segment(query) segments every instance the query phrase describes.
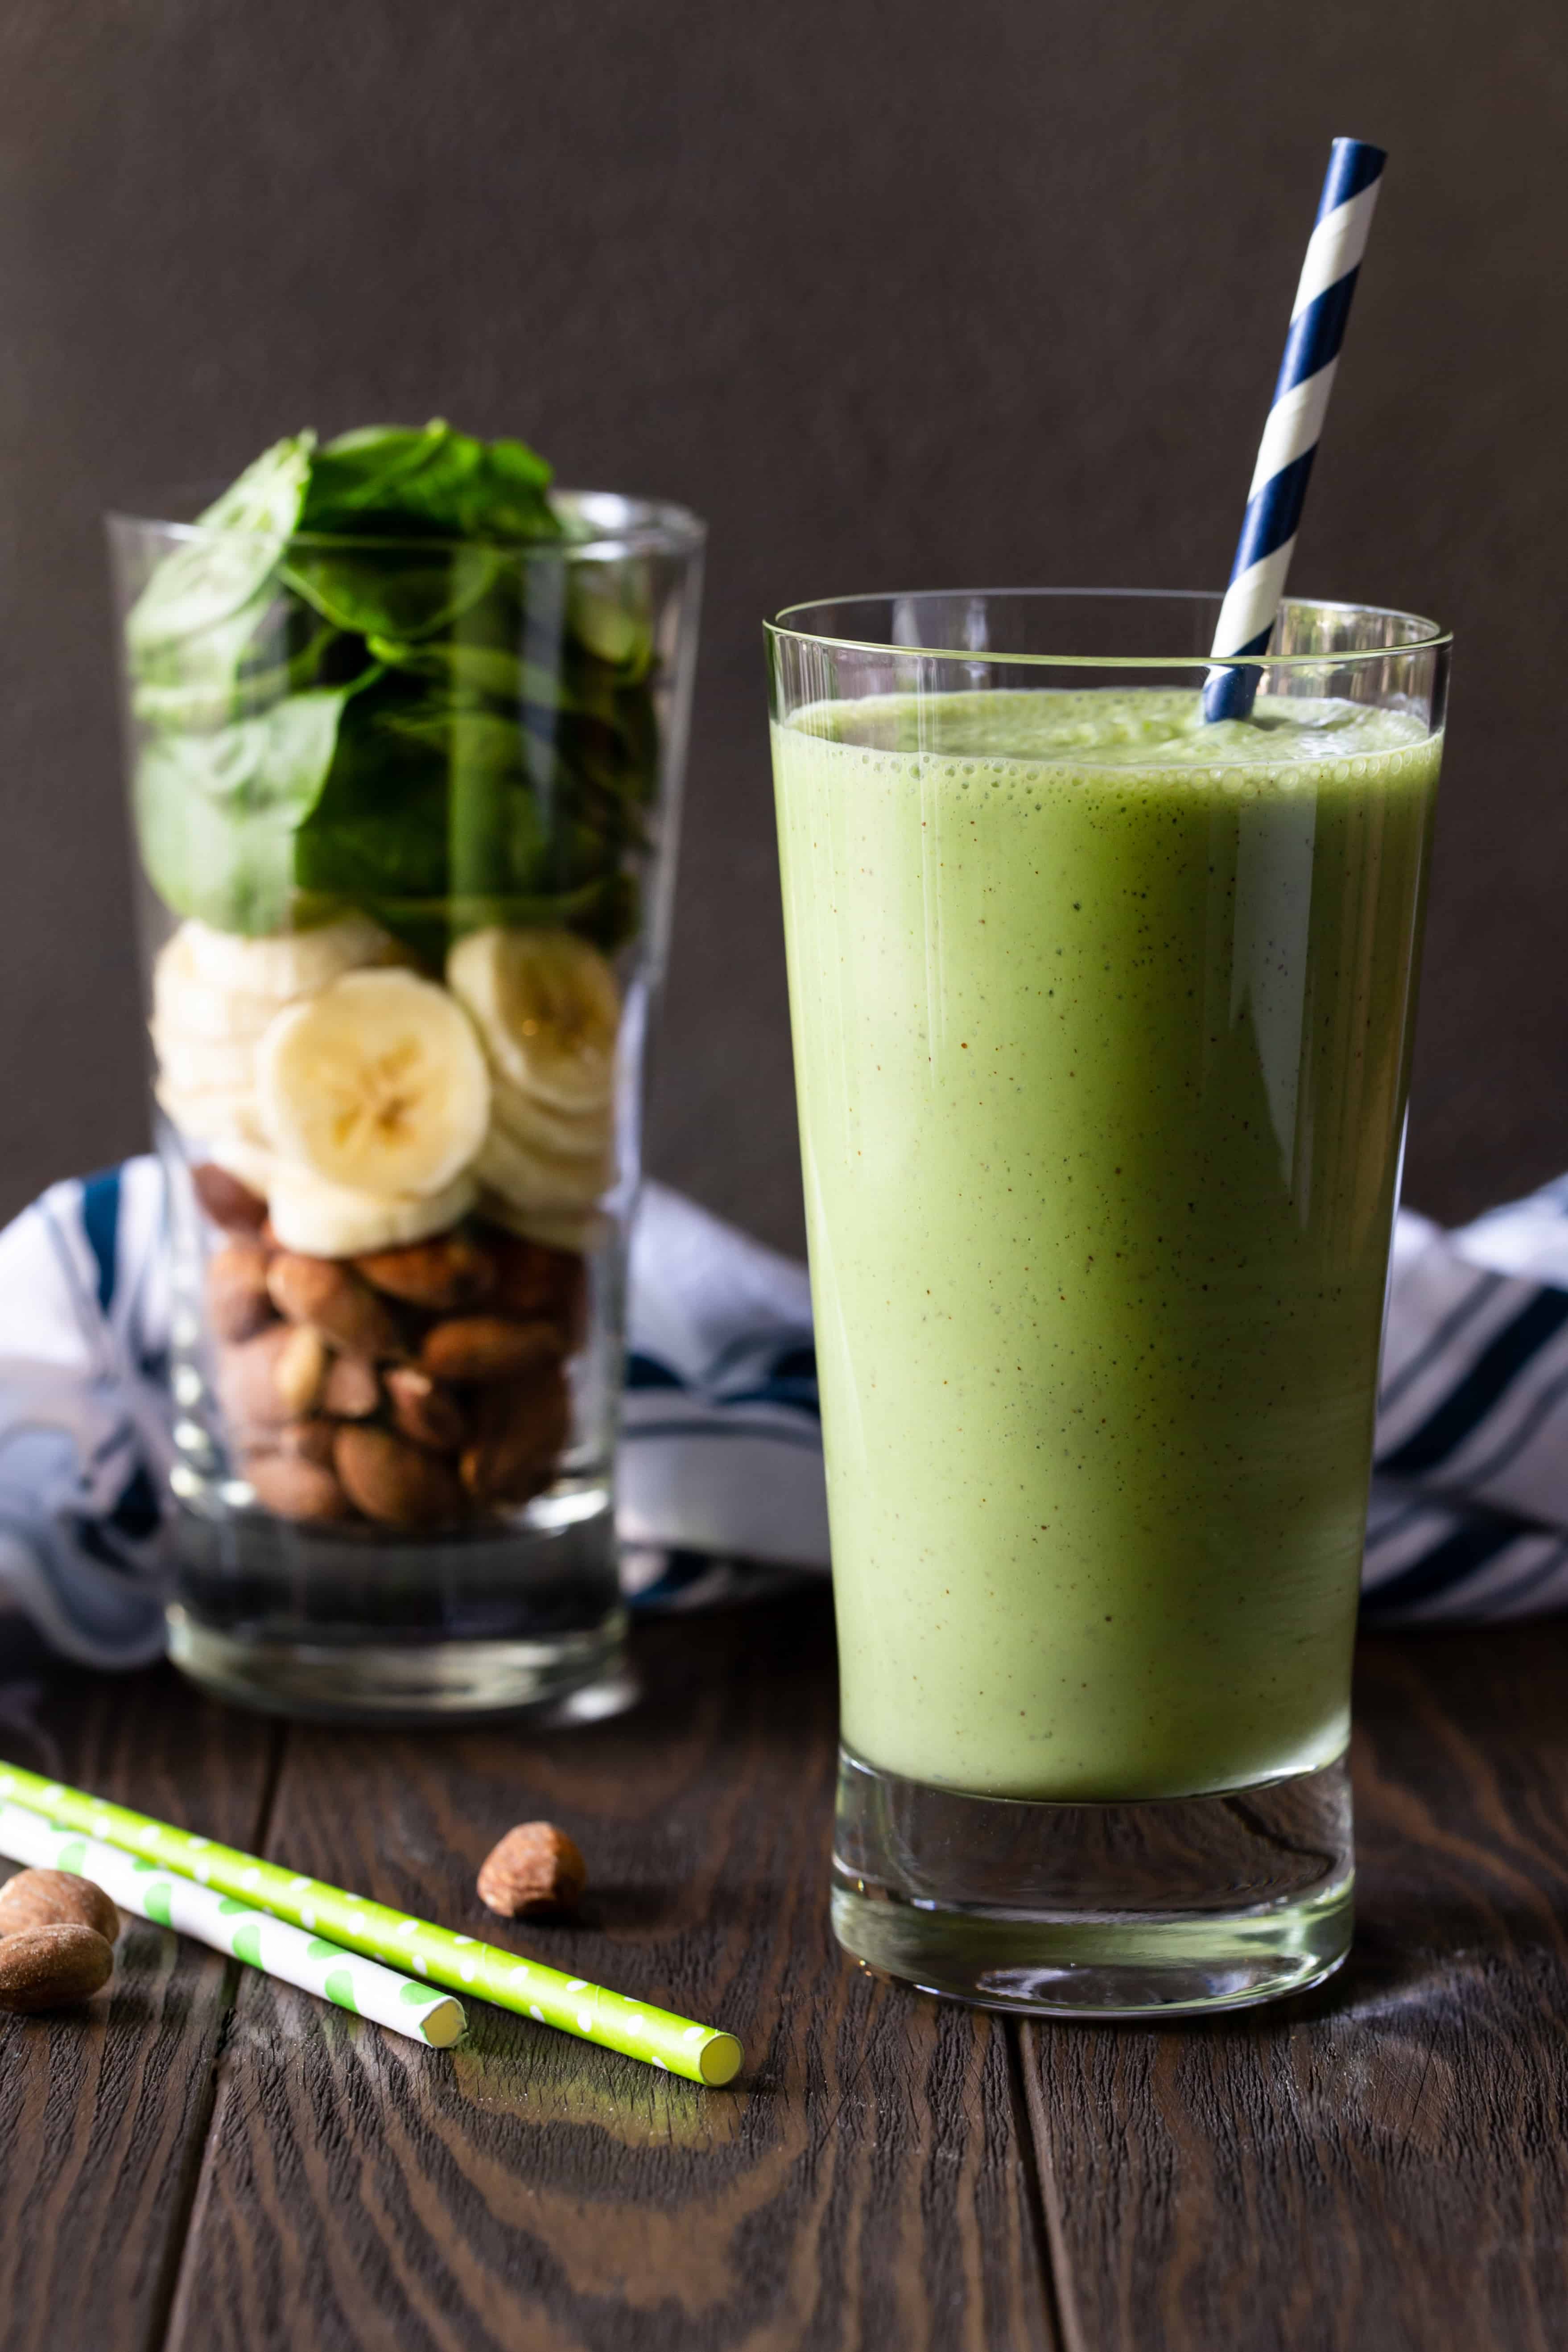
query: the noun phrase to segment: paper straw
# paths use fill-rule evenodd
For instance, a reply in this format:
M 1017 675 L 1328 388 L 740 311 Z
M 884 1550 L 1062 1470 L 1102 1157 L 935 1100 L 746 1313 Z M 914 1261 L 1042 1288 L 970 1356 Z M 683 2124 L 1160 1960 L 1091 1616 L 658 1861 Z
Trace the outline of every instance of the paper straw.
M 1308 482 L 1321 434 L 1386 157 L 1384 151 L 1362 142 L 1340 137 L 1332 142 L 1330 163 L 1297 291 L 1285 350 L 1251 484 L 1242 530 L 1211 649 L 1215 659 L 1262 653 L 1268 646 L 1291 560 Z M 1211 669 L 1203 691 L 1205 720 L 1244 719 L 1250 713 L 1260 674 L 1256 667 Z
M 467 2027 L 458 2001 L 353 1953 L 153 1863 L 47 1819 L 15 1801 L 0 1802 L 0 1854 L 25 1864 L 78 1874 L 93 1881 L 121 1908 L 184 1934 L 268 1974 L 435 2048 L 447 2048 Z
M 419 1979 L 482 1998 L 542 2023 L 714 2088 L 732 2081 L 742 2062 L 742 2045 L 734 2035 L 637 2001 L 515 1954 L 446 1929 L 12 1766 L 0 1765 L 0 1799 L 10 1796 L 88 1835 L 143 1857 L 155 1855 L 165 1867 L 314 1934 L 320 1928 L 350 1950 L 410 1968 Z

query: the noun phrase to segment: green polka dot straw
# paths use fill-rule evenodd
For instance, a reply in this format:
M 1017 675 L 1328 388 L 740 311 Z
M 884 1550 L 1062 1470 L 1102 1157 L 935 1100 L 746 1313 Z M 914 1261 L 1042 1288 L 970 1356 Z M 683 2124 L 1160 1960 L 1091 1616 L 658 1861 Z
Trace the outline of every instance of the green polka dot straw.
M 121 1907 L 185 1934 L 263 1971 L 436 2048 L 449 2047 L 466 2028 L 460 2003 L 430 1985 L 406 1979 L 371 1959 L 269 1916 L 247 1901 L 199 1884 L 146 1855 L 139 1856 L 28 1810 L 16 1801 L 0 1802 L 0 1854 L 32 1866 L 63 1870 L 89 1877 Z M 17 1777 L 0 1769 L 0 1785 Z
M 437 1926 L 10 1766 L 0 1765 L 0 1796 L 184 1877 L 313 1937 L 328 1937 L 340 1960 L 364 1954 L 419 1979 L 402 1998 L 435 1985 L 477 1995 L 495 2004 L 708 2086 L 721 2087 L 737 2075 L 744 2054 L 736 2037 Z M 311 1990 L 328 1990 L 312 1979 Z

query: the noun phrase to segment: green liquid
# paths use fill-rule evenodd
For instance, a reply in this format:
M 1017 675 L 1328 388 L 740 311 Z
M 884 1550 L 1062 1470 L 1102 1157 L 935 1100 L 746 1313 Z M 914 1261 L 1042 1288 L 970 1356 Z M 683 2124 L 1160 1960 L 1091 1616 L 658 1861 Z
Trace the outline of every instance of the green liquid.
M 847 1745 L 883 1769 L 984 1794 L 1101 1800 L 1198 1792 L 1316 1767 L 1343 1748 L 1386 1262 L 1397 1178 L 1424 882 L 1440 747 L 1414 717 L 1334 702 L 1259 701 L 1258 721 L 1203 728 L 1194 696 L 1150 692 L 991 692 L 815 705 L 773 732 L 793 1020 Z

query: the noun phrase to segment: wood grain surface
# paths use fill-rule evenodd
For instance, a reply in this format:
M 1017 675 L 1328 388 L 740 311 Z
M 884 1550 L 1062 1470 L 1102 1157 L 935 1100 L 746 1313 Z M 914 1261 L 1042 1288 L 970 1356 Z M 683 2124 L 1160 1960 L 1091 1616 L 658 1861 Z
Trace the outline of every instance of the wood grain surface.
M 237 1965 L 147 1922 L 128 1921 L 111 1988 L 84 2009 L 33 2018 L 0 2017 L 0 2347 L 8 2352 L 140 2352 L 161 2342 L 211 2108 L 216 2055 L 232 2004 Z M 201 1700 L 166 1669 L 126 1680 L 77 1676 L 0 1682 L 0 1757 L 245 1846 L 259 1834 L 277 1730 Z
M 995 2352 L 1048 2345 L 1037 2228 L 1003 2029 L 873 1983 L 844 1966 L 826 1927 L 826 1885 L 835 1732 L 830 1625 L 823 1607 L 795 1605 L 668 1625 L 641 1640 L 647 1704 L 617 1723 L 545 1740 L 506 1731 L 409 1737 L 292 1732 L 271 1818 L 272 1857 L 739 2032 L 749 2054 L 742 2086 L 716 2095 L 476 2003 L 469 2042 L 450 2059 L 422 2052 L 260 1979 L 243 1984 L 171 2333 L 179 2352 L 276 2346 L 433 2352 L 676 2351 L 737 2347 Z M 473 1880 L 489 1844 L 515 1821 L 551 1818 L 579 1840 L 594 1885 L 580 1925 L 512 1927 L 479 1906 Z
M 1317 1995 L 1282 2008 L 1165 2032 L 1029 2027 L 1025 2057 L 1068 2352 L 1562 2352 L 1568 2326 L 1568 1628 L 1552 1626 L 1367 1642 L 1362 1651 L 1355 1752 L 1359 1864 L 1357 1945 L 1343 1973 Z
M 1362 1926 L 1347 1971 L 1306 2001 L 1169 2030 L 1015 2027 L 882 1987 L 848 1969 L 832 1946 L 824 1903 L 835 1711 L 827 1612 L 801 1603 L 667 1624 L 637 1637 L 647 1703 L 619 1721 L 552 1738 L 500 1729 L 418 1736 L 273 1728 L 208 1706 L 170 1676 L 0 1682 L 0 1752 L 740 2032 L 750 2063 L 733 2091 L 705 2092 L 477 2003 L 461 2049 L 432 2053 L 147 1927 L 127 1930 L 113 1999 L 58 2018 L 0 2023 L 0 2352 L 1559 2352 L 1568 2321 L 1568 1627 L 1374 1640 L 1363 1645 L 1357 1741 Z M 584 1843 L 595 1885 L 575 1925 L 494 1922 L 472 1893 L 478 1864 L 501 1829 L 544 1815 Z

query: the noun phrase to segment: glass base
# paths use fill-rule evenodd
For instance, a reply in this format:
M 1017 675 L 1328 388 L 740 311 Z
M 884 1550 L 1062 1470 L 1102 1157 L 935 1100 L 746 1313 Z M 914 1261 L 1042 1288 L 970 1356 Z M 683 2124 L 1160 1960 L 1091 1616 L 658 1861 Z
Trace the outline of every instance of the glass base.
M 619 1592 L 613 1517 L 602 1489 L 581 1515 L 543 1502 L 506 1530 L 419 1538 L 290 1525 L 255 1512 L 176 1514 L 177 1585 L 168 1616 L 170 1657 L 185 1674 L 222 1697 L 267 1711 L 315 1718 L 406 1725 L 520 1714 L 546 1724 L 591 1721 L 630 1706 L 637 1692 L 624 1661 L 626 1618 Z
M 841 1749 L 831 1916 L 839 1944 L 861 1965 L 933 1994 L 1001 2011 L 1106 2021 L 1242 2007 L 1307 1990 L 1334 1972 L 1349 1951 L 1354 1913 L 1351 1792 L 1347 1760 L 1252 1787 L 1193 1797 L 1095 1803 L 1059 1803 L 974 1796 L 889 1774 Z

